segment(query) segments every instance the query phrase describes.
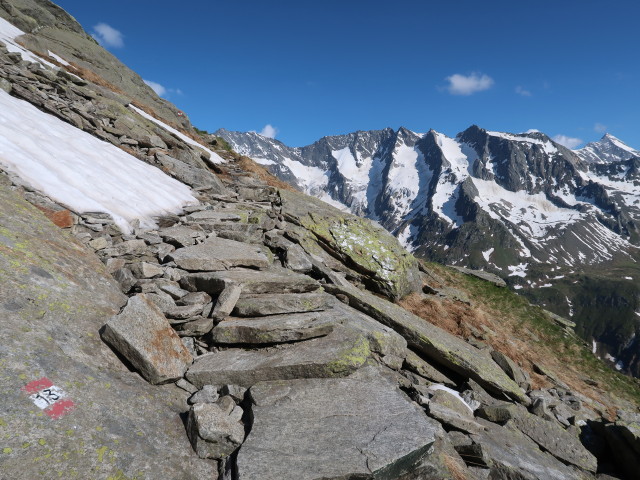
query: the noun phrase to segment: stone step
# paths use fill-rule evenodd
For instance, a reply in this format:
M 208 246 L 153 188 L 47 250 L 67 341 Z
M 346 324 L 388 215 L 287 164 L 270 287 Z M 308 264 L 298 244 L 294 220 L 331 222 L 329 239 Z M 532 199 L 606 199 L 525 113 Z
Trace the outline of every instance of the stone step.
M 229 318 L 219 323 L 211 332 L 213 342 L 221 344 L 268 344 L 298 341 L 327 335 L 333 331 L 334 326 L 343 319 L 329 311 L 320 313 L 302 313 L 296 314 L 274 315 L 267 317 L 243 318 Z
M 170 254 L 168 258 L 176 263 L 178 267 L 188 271 L 216 271 L 227 270 L 234 267 L 244 267 L 267 268 L 271 263 L 260 247 L 221 238 L 208 238 L 203 244 L 178 249 Z
M 236 316 L 243 317 L 250 317 L 291 313 L 300 313 L 304 312 L 325 310 L 328 305 L 328 300 L 334 297 L 324 293 L 302 293 L 300 294 L 283 294 L 261 295 L 242 295 L 236 304 L 232 313 Z
M 292 344 L 286 344 L 270 348 L 250 349 L 230 349 L 199 356 L 186 374 L 186 378 L 199 388 L 207 384 L 218 385 L 230 384 L 249 387 L 261 381 L 284 380 L 299 378 L 322 378 L 346 376 L 364 364 L 371 354 L 369 343 L 366 336 L 337 325 L 330 335 Z
M 284 269 L 279 271 L 259 271 L 244 269 L 225 271 L 187 274 L 179 281 L 182 288 L 191 291 L 203 291 L 209 293 L 217 294 L 223 290 L 229 285 L 240 285 L 244 294 L 271 294 L 294 293 L 307 293 L 319 290 L 321 286 L 317 281 L 305 275 L 295 273 Z

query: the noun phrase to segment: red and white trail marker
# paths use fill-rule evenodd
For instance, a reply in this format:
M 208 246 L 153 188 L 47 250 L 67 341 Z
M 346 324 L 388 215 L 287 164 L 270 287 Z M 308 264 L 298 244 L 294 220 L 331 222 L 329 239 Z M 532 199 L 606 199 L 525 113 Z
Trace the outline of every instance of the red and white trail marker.
M 67 398 L 67 394 L 59 387 L 55 386 L 48 378 L 44 377 L 38 380 L 35 380 L 22 387 L 22 391 L 24 391 L 38 408 L 42 409 L 51 419 L 57 419 L 65 415 L 74 409 L 75 405 L 73 401 Z

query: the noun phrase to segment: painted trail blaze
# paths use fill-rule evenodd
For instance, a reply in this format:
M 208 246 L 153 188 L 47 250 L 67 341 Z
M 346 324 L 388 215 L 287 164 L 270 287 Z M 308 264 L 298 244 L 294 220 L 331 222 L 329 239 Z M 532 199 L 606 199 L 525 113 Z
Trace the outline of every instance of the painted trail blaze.
M 44 411 L 51 419 L 58 419 L 70 412 L 75 408 L 74 402 L 67 398 L 67 394 L 59 387 L 55 386 L 52 381 L 45 377 L 33 381 L 22 387 L 22 391 L 26 393 L 36 406 Z

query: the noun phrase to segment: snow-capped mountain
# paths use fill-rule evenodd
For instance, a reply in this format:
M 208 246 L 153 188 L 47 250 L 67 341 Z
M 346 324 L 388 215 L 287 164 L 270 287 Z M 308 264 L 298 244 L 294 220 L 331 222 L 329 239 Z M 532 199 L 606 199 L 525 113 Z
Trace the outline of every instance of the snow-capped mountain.
M 276 140 L 263 137 L 255 133 L 218 131 L 237 151 L 268 167 L 271 172 L 306 192 L 378 221 L 401 238 L 408 247 L 426 256 L 454 263 L 469 262 L 475 267 L 499 269 L 505 276 L 524 269 L 523 264 L 553 262 L 566 266 L 607 261 L 621 253 L 635 252 L 640 236 L 640 187 L 636 152 L 610 135 L 576 152 L 561 146 L 542 133 L 513 134 L 487 131 L 473 126 L 453 138 L 432 130 L 425 134 L 417 134 L 406 129 L 359 132 L 341 136 L 326 137 L 307 147 L 291 148 Z M 470 235 L 470 229 L 493 236 L 496 240 Z
M 578 151 L 572 151 L 539 132 L 517 134 L 488 131 L 474 125 L 453 138 L 432 130 L 422 135 L 403 128 L 361 132 L 323 138 L 307 147 L 289 148 L 281 142 L 252 133 L 217 131 L 236 151 L 257 161 L 278 177 L 325 201 L 378 221 L 418 255 L 431 260 L 493 271 L 540 303 L 576 321 L 582 336 L 609 344 L 612 357 L 623 358 L 625 353 L 613 345 L 625 344 L 633 350 L 634 332 L 640 334 L 640 277 L 633 269 L 640 258 L 640 153 L 609 134 Z M 619 302 L 618 317 L 604 328 L 601 324 L 607 302 Z M 621 286 L 633 285 L 623 299 L 611 300 Z M 577 275 L 587 275 L 584 283 Z
M 611 134 L 605 134 L 602 139 L 596 142 L 591 142 L 581 149 L 575 151 L 584 161 L 592 163 L 598 163 L 617 162 L 629 159 L 635 157 L 640 157 L 640 151 L 632 148 Z

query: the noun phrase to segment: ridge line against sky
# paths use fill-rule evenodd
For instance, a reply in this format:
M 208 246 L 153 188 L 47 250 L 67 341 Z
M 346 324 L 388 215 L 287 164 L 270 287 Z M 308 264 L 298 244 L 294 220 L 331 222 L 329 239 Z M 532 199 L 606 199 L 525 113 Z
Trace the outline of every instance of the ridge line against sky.
M 256 131 L 295 147 L 309 144 L 324 136 L 401 126 L 416 131 L 436 130 L 452 136 L 474 124 L 490 130 L 521 132 L 536 128 L 570 148 L 578 148 L 608 132 L 635 148 L 640 147 L 640 92 L 637 86 L 640 74 L 637 50 L 640 40 L 635 18 L 640 18 L 640 4 L 629 0 L 609 2 L 606 6 L 594 1 L 537 2 L 531 5 L 502 1 L 480 3 L 463 0 L 450 5 L 420 1 L 402 1 L 392 5 L 378 0 L 326 1 L 319 4 L 285 1 L 267 3 L 249 0 L 243 2 L 193 1 L 179 5 L 165 0 L 148 2 L 57 0 L 58 4 L 75 17 L 92 36 L 135 71 L 159 94 L 186 112 L 198 129 Z

